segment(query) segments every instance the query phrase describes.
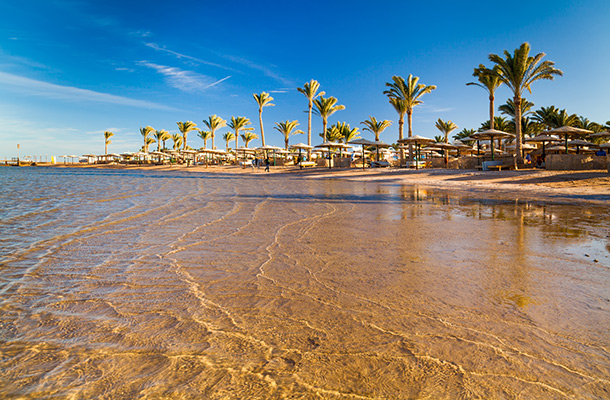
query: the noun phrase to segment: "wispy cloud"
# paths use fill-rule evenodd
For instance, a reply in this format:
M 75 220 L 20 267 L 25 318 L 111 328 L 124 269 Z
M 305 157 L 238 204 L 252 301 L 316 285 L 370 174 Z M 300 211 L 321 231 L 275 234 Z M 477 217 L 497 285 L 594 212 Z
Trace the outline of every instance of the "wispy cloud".
M 282 85 L 289 86 L 293 86 L 294 84 L 292 81 L 280 75 L 275 72 L 269 67 L 265 65 L 261 65 L 245 58 L 236 56 L 228 55 L 219 55 L 222 57 L 233 62 L 261 72 L 266 76 L 275 80 L 282 83 Z
M 171 54 L 175 56 L 179 59 L 186 59 L 201 64 L 212 66 L 226 70 L 230 70 L 234 71 L 233 69 L 222 65 L 204 60 L 191 56 L 176 52 L 167 48 L 164 46 L 160 46 L 155 43 L 143 43 L 148 47 L 153 49 L 157 51 L 165 52 Z
M 182 91 L 189 92 L 194 92 L 203 91 L 216 85 L 230 78 L 230 75 L 219 80 L 215 80 L 205 75 L 198 74 L 191 71 L 186 71 L 178 68 L 155 64 L 145 61 L 141 61 L 136 64 L 153 69 L 164 76 L 168 84 L 173 87 Z
M 16 89 L 20 93 L 36 96 L 57 99 L 76 101 L 87 101 L 98 102 L 142 108 L 164 110 L 175 110 L 174 108 L 152 102 L 134 99 L 70 86 L 64 86 L 28 78 L 3 72 L 0 72 L 0 83 L 10 88 Z

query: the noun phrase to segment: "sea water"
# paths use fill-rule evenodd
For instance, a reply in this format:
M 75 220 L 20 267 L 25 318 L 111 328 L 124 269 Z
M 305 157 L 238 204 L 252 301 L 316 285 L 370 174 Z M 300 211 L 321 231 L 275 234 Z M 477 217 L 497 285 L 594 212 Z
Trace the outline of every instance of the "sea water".
M 296 174 L 283 175 L 202 173 L 193 172 L 0 167 L 0 398 L 146 399 L 298 399 L 505 398 L 610 398 L 610 208 L 584 204 L 555 204 L 491 198 L 486 194 L 449 192 L 387 183 L 305 178 Z

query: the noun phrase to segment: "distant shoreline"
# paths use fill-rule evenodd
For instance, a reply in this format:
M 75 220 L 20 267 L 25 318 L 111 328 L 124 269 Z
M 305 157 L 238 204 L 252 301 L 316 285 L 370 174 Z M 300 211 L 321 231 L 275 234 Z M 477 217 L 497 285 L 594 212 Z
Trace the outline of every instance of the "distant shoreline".
M 521 170 L 517 171 L 489 171 L 438 169 L 425 169 L 417 171 L 410 169 L 375 169 L 339 168 L 329 169 L 321 167 L 302 169 L 293 166 L 287 167 L 272 167 L 269 173 L 264 172 L 264 167 L 254 171 L 251 167 L 226 166 L 151 165 L 147 164 L 138 165 L 80 164 L 43 164 L 38 165 L 59 168 L 85 168 L 131 170 L 175 171 L 233 175 L 264 175 L 273 176 L 284 175 L 294 177 L 300 176 L 305 179 L 340 179 L 356 181 L 380 181 L 399 184 L 420 185 L 425 187 L 464 191 L 469 193 L 484 194 L 494 198 L 508 198 L 516 200 L 536 200 L 550 202 L 574 202 L 593 203 L 610 205 L 610 175 L 606 170 L 574 171 Z

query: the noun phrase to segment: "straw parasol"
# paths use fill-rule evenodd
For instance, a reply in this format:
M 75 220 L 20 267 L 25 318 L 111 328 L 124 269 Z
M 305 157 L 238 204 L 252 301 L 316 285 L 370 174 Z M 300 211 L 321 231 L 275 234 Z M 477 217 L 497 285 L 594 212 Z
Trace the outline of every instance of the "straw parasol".
M 492 161 L 494 160 L 494 140 L 499 139 L 514 138 L 516 135 L 505 132 L 493 129 L 489 129 L 484 131 L 478 132 L 471 135 L 470 134 L 470 138 L 474 138 L 476 140 L 490 140 L 491 145 L 491 149 Z
M 568 137 L 570 136 L 574 137 L 575 136 L 579 136 L 593 133 L 594 132 L 589 130 L 568 126 L 562 126 L 562 127 L 550 130 L 545 133 L 563 135 L 565 142 L 565 153 L 568 154 Z
M 581 139 L 576 139 L 568 142 L 568 145 L 571 146 L 576 146 L 577 149 L 577 153 L 578 155 L 580 151 L 580 147 L 585 146 L 597 146 L 597 145 L 591 142 L 586 141 Z
M 560 140 L 557 136 L 554 136 L 546 134 L 546 132 L 543 132 L 538 135 L 532 138 L 526 139 L 526 142 L 535 142 L 542 143 L 543 154 L 542 155 L 543 159 L 545 158 L 546 152 L 546 143 L 549 142 L 549 143 L 561 141 Z
M 321 149 L 324 148 L 328 149 L 329 157 L 329 169 L 333 168 L 332 167 L 332 159 L 330 153 L 331 152 L 333 148 L 348 148 L 352 146 L 350 146 L 345 144 L 332 141 L 326 141 L 323 143 L 315 146 L 313 147 Z
M 415 144 L 416 148 L 416 158 L 415 163 L 416 171 L 418 168 L 418 164 L 421 157 L 421 145 L 431 144 L 435 142 L 435 140 L 417 135 L 415 135 L 410 137 L 398 140 L 397 142 L 400 143 Z
M 369 140 L 365 139 L 359 139 L 348 142 L 351 144 L 358 145 L 358 144 L 362 145 L 362 152 L 363 170 L 365 170 L 364 154 L 365 150 L 364 151 L 364 146 L 372 146 L 373 142 Z

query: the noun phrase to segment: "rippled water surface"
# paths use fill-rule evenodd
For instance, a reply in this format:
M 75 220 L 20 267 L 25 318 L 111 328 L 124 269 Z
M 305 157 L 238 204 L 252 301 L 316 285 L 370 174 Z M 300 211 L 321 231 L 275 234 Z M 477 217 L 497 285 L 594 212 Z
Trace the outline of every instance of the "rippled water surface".
M 301 179 L 297 176 L 228 175 L 202 173 L 0 167 L 1 198 L 0 213 L 0 398 L 149 399 L 290 399 L 515 398 L 523 399 L 610 398 L 610 213 L 607 207 L 490 200 L 435 190 L 371 182 Z

